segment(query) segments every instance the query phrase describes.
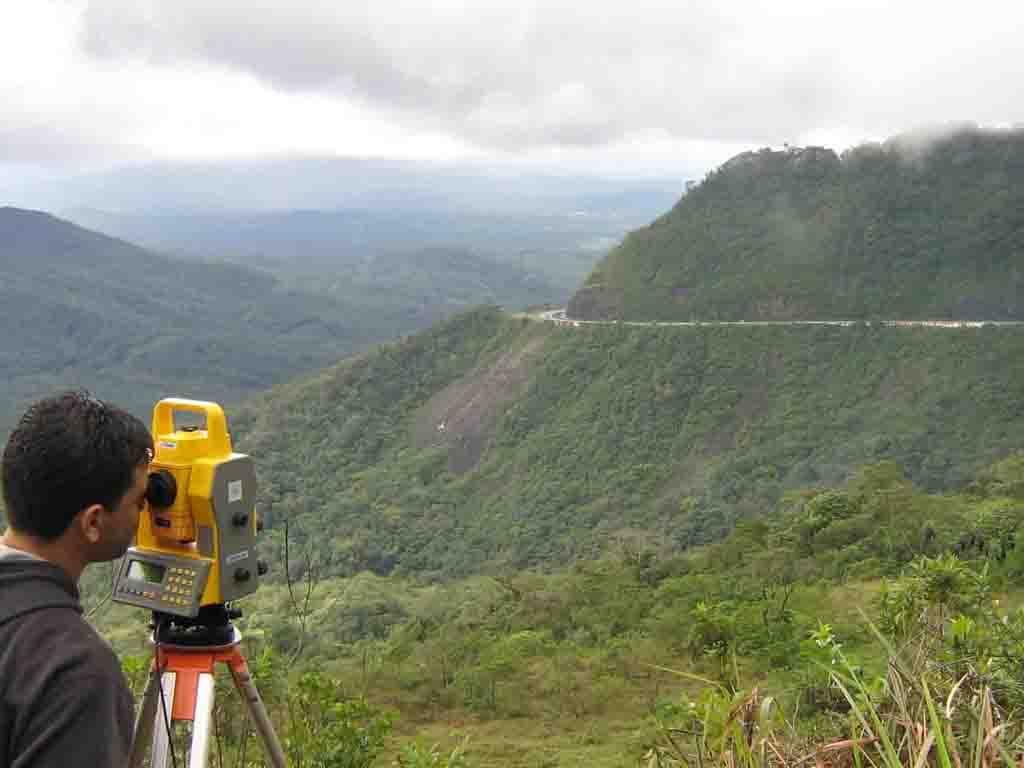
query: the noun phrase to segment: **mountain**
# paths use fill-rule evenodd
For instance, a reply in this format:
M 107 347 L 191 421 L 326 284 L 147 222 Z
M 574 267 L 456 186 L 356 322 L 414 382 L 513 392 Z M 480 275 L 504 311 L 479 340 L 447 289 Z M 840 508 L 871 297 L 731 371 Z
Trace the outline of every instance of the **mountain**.
M 851 326 L 558 327 L 485 308 L 457 316 L 430 330 L 262 394 L 229 414 L 240 447 L 255 457 L 262 484 L 262 507 L 277 530 L 269 537 L 280 547 L 280 521 L 290 519 L 294 545 L 314 547 L 328 575 L 363 571 L 443 578 L 537 566 L 553 567 L 606 552 L 622 537 L 645 537 L 672 551 L 719 538 L 738 520 L 767 514 L 788 490 L 842 483 L 862 465 L 888 460 L 900 464 L 917 487 L 936 492 L 965 485 L 977 470 L 1019 449 L 1024 428 L 1024 334 L 1016 327 L 966 328 Z
M 226 212 L 220 211 L 186 212 L 165 211 L 118 213 L 90 208 L 67 209 L 62 215 L 76 223 L 150 247 L 188 257 L 216 255 L 233 260 L 253 259 L 301 268 L 308 265 L 331 266 L 368 253 L 430 247 L 463 247 L 479 251 L 498 261 L 516 259 L 525 251 L 542 250 L 549 252 L 587 250 L 590 243 L 604 238 L 620 239 L 627 230 L 642 225 L 677 200 L 678 195 L 666 192 L 637 206 L 624 199 L 620 208 L 581 196 L 548 210 L 507 212 L 500 205 L 489 211 L 466 209 L 455 210 L 412 207 L 409 201 L 387 207 Z
M 565 303 L 602 255 L 631 229 L 643 225 L 677 201 L 683 187 L 680 177 L 638 178 L 553 173 L 473 163 L 409 162 L 368 158 L 310 157 L 236 161 L 146 164 L 42 179 L 0 181 L 0 203 L 48 209 L 79 225 L 175 256 L 235 262 L 265 268 L 287 281 L 293 275 L 332 274 L 384 254 L 401 254 L 414 261 L 423 249 L 467 251 L 487 263 L 506 263 L 552 286 L 560 303 Z
M 78 227 L 44 213 L 8 208 L 0 209 L 0 321 L 8 332 L 0 346 L 0 375 L 5 383 L 1 423 L 5 427 L 26 402 L 63 386 L 87 386 L 100 395 L 123 403 L 145 416 L 155 399 L 169 394 L 234 399 L 334 361 L 367 340 L 365 329 L 346 319 L 340 307 L 328 299 L 282 290 L 277 280 L 264 273 L 236 265 L 178 261 Z
M 374 261 L 373 269 L 379 272 L 380 262 L 430 265 L 430 255 L 443 252 L 470 254 L 502 285 L 529 276 L 535 284 L 548 284 L 551 301 L 566 302 L 603 253 L 633 227 L 640 225 L 675 199 L 664 195 L 656 209 L 653 204 L 640 215 L 631 211 L 566 209 L 534 213 L 477 212 L 411 208 L 407 200 L 403 206 L 366 209 L 175 213 L 113 213 L 92 209 L 73 209 L 64 214 L 75 223 L 183 258 L 210 258 L 261 267 L 284 279 L 347 279 Z M 439 279 L 448 276 L 442 269 L 436 269 Z
M 25 205 L 52 210 L 90 208 L 134 214 L 165 212 L 206 214 L 295 210 L 355 210 L 372 211 L 407 210 L 511 216 L 559 213 L 586 210 L 596 214 L 639 216 L 645 222 L 674 201 L 682 191 L 681 178 L 672 173 L 652 178 L 536 171 L 526 168 L 466 162 L 422 162 L 372 158 L 311 156 L 204 162 L 162 162 L 121 166 L 102 171 L 52 175 L 45 178 L 0 180 L 0 203 L 16 201 Z
M 751 151 L 731 159 L 688 192 L 666 215 L 627 236 L 597 267 L 569 304 L 570 317 L 651 320 L 897 318 L 1024 319 L 1024 131 L 987 132 L 961 127 L 944 136 L 901 136 L 882 144 L 859 146 L 840 155 L 820 147 Z
M 334 291 L 323 286 L 331 280 L 308 280 L 308 291 L 264 271 L 239 264 L 174 259 L 77 226 L 42 212 L 0 207 L 0 322 L 7 333 L 0 345 L 0 376 L 3 380 L 0 432 L 29 401 L 61 387 L 84 386 L 147 417 L 153 401 L 168 394 L 232 401 L 329 364 L 375 343 L 424 328 L 460 307 L 485 301 L 518 304 L 546 301 L 557 295 L 548 285 L 511 265 L 497 265 L 464 252 L 434 251 L 418 253 L 413 261 L 383 257 L 354 273 L 337 275 Z

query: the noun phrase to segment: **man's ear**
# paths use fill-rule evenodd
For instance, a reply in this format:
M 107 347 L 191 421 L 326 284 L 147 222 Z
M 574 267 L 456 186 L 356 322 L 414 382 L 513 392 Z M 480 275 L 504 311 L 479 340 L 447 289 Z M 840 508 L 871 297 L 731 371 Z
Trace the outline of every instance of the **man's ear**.
M 104 506 L 99 504 L 94 504 L 85 508 L 80 512 L 76 521 L 85 540 L 91 544 L 95 544 L 99 542 L 102 537 L 103 527 L 103 516 L 105 512 Z

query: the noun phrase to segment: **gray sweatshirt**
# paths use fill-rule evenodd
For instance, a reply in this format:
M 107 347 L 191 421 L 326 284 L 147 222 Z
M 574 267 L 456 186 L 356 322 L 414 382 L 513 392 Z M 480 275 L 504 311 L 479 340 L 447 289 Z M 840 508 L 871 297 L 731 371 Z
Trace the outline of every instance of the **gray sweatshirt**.
M 73 766 L 124 768 L 131 747 L 134 704 L 116 655 L 83 617 L 77 587 L 61 568 L 0 544 L 0 768 L 67 768 Z

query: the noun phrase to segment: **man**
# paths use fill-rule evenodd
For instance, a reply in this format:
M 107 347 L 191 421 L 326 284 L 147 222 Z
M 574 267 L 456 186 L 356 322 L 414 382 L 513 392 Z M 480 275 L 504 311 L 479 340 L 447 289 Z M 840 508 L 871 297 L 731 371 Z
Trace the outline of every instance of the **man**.
M 8 527 L 0 541 L 0 768 L 124 767 L 130 750 L 134 716 L 131 694 L 114 652 L 83 618 L 77 584 L 87 564 L 120 558 L 130 544 L 144 505 L 149 461 L 152 456 L 152 440 L 144 424 L 129 414 L 83 393 L 70 392 L 38 402 L 29 409 L 11 435 L 3 453 L 2 480 Z

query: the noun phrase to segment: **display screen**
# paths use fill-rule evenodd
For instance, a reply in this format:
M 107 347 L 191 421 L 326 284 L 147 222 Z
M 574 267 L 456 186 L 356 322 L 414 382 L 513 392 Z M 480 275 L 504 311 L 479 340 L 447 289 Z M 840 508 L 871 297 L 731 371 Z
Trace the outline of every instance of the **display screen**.
M 153 563 L 136 560 L 132 560 L 129 565 L 127 576 L 128 578 L 147 582 L 153 584 L 161 584 L 163 580 L 166 570 L 165 566 Z

